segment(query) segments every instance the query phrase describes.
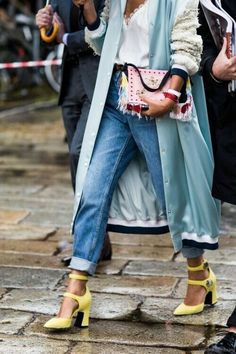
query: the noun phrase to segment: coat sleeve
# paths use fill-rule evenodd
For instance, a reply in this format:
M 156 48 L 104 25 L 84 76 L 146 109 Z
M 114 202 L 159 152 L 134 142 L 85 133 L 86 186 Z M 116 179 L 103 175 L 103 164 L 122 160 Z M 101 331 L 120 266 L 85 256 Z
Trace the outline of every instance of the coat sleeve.
M 198 8 L 199 0 L 187 0 L 184 5 L 183 0 L 181 0 L 182 5 L 180 10 L 177 12 L 172 31 L 171 36 L 171 65 L 179 65 L 185 67 L 189 75 L 194 75 L 199 69 L 201 59 L 202 49 L 202 41 L 201 37 L 197 32 L 197 28 L 199 27 L 198 14 Z
M 67 43 L 68 48 L 69 52 L 76 52 L 78 53 L 86 51 L 88 48 L 88 44 L 85 39 L 85 29 L 81 30 L 71 33 L 68 34 Z M 100 15 L 102 12 L 104 7 L 104 3 L 103 1 L 99 1 L 95 4 L 97 12 Z
M 100 16 L 100 23 L 99 27 L 95 30 L 91 32 L 87 27 L 85 30 L 85 39 L 89 46 L 94 50 L 95 54 L 100 55 L 102 50 L 104 40 L 107 28 L 108 20 L 109 20 L 110 4 L 110 0 L 105 0 L 105 5 L 102 12 Z

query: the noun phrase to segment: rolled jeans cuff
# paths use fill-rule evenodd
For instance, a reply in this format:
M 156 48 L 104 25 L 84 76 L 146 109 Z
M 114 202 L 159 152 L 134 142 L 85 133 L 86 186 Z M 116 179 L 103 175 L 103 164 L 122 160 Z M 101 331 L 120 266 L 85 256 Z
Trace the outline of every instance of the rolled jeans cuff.
M 92 275 L 94 274 L 96 270 L 97 264 L 89 261 L 85 259 L 74 257 L 72 257 L 69 267 L 70 269 L 87 272 L 88 274 Z
M 184 258 L 195 258 L 200 256 L 204 254 L 204 250 L 199 248 L 193 247 L 188 247 L 184 246 L 181 250 L 182 254 Z

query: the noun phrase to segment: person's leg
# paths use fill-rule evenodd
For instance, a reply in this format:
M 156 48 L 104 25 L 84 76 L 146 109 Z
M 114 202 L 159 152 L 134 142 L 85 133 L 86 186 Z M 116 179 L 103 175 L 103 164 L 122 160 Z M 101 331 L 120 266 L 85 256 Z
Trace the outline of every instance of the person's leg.
M 149 171 L 150 171 L 155 192 L 160 201 L 160 205 L 165 216 L 165 200 L 163 182 L 162 169 L 160 155 L 158 138 L 155 120 L 138 119 L 133 116 L 129 121 L 135 140 L 139 148 L 143 153 L 145 157 Z M 189 272 L 188 273 L 189 281 L 203 281 L 208 279 L 210 272 L 212 273 L 212 277 L 214 277 L 212 271 L 209 271 L 208 267 L 204 265 L 204 261 L 203 256 L 204 250 L 192 247 L 184 247 L 182 251 L 183 255 L 187 260 Z M 187 293 L 184 302 L 185 305 L 190 306 L 195 306 L 204 303 L 207 291 L 204 286 L 195 284 L 188 284 Z M 164 181 L 165 183 L 169 183 L 169 181 Z M 196 271 L 199 266 L 200 269 Z
M 82 108 L 81 110 L 81 105 L 76 104 L 67 106 L 65 105 L 62 106 L 62 113 L 64 125 L 66 132 L 67 141 L 69 150 L 70 164 L 71 180 L 73 189 L 75 192 L 75 181 L 76 173 L 79 157 L 83 136 L 85 127 L 83 123 L 81 128 L 80 125 L 81 125 L 80 120 Z
M 69 69 L 66 88 L 62 106 L 62 112 L 64 125 L 66 132 L 68 146 L 69 150 L 70 164 L 71 180 L 73 189 L 75 192 L 75 184 L 77 167 L 79 159 L 83 138 L 91 103 L 91 95 L 88 95 L 88 87 L 84 88 L 84 80 L 82 80 L 81 72 L 81 68 L 78 64 Z M 110 260 L 112 256 L 112 248 L 109 235 L 106 231 L 105 238 L 100 260 Z M 67 266 L 69 265 L 71 258 L 69 257 L 63 257 L 62 262 Z M 95 70 L 94 66 L 92 70 Z
M 75 190 L 75 179 L 76 173 L 80 150 L 81 146 L 86 123 L 89 110 L 87 102 L 84 108 L 83 106 L 87 97 L 83 87 L 79 64 L 71 63 L 70 64 L 66 64 L 65 68 L 66 74 L 63 80 L 64 84 L 62 106 L 62 111 L 63 121 L 66 133 L 67 141 L 69 150 L 70 160 L 71 180 L 73 189 Z
M 74 240 L 73 255 L 70 268 L 83 270 L 93 275 L 96 265 L 101 253 L 101 247 L 103 243 L 113 192 L 119 178 L 137 152 L 137 148 L 127 125 L 117 119 L 109 109 L 106 110 L 103 116 L 92 158 L 86 177 L 78 213 L 76 216 L 74 224 Z
M 217 299 L 216 294 L 216 278 L 214 274 L 210 268 L 207 261 L 203 258 L 204 250 L 199 248 L 183 246 L 182 251 L 183 256 L 187 259 L 188 271 L 188 285 L 186 295 L 183 303 L 176 308 L 174 312 L 175 315 L 185 315 L 202 312 L 204 308 L 204 304 L 208 304 L 212 305 L 216 303 Z
M 155 119 L 150 119 L 142 118 L 140 119 L 135 116 L 128 115 L 128 119 L 131 130 L 135 141 L 137 145 L 140 152 L 144 155 L 147 165 L 149 171 L 151 175 L 152 182 L 159 204 L 160 214 L 160 218 L 166 219 L 166 210 L 164 190 L 163 181 L 162 168 L 160 156 L 160 151 Z
M 204 353 L 207 354 L 231 354 L 236 353 L 236 306 L 233 312 L 229 318 L 227 322 L 228 329 L 228 333 L 219 341 L 216 343 L 212 344 L 206 349 Z
M 119 178 L 137 152 L 137 147 L 132 136 L 124 115 L 116 110 L 117 100 L 114 99 L 114 94 L 110 93 L 100 126 L 93 154 L 86 177 L 79 209 L 75 219 L 74 228 L 74 240 L 73 255 L 70 267 L 72 270 L 71 274 L 75 276 L 81 276 L 94 273 L 101 251 L 113 192 Z M 70 318 L 77 304 L 74 300 L 69 297 L 65 297 L 57 317 L 62 318 Z M 84 294 L 86 282 L 71 278 L 66 291 L 77 296 Z

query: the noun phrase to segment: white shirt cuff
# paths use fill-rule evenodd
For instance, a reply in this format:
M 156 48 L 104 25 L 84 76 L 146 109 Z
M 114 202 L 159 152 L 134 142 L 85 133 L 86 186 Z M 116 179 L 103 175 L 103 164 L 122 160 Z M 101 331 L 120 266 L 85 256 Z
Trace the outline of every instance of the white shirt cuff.
M 65 33 L 62 38 L 62 42 L 67 46 L 68 44 L 67 45 L 68 37 L 69 33 Z

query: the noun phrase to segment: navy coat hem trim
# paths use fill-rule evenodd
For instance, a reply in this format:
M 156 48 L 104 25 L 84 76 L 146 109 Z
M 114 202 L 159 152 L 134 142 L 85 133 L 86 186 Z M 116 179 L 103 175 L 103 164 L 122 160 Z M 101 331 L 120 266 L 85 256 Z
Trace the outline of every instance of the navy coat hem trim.
M 150 227 L 136 227 L 128 226 L 114 225 L 108 224 L 107 227 L 107 231 L 115 232 L 117 233 L 136 234 L 164 234 L 169 232 L 169 228 L 168 226 Z
M 218 242 L 211 244 L 204 242 L 199 242 L 191 240 L 186 240 L 184 239 L 182 240 L 183 246 L 192 247 L 203 249 L 211 250 L 215 250 L 219 248 L 219 246 Z

